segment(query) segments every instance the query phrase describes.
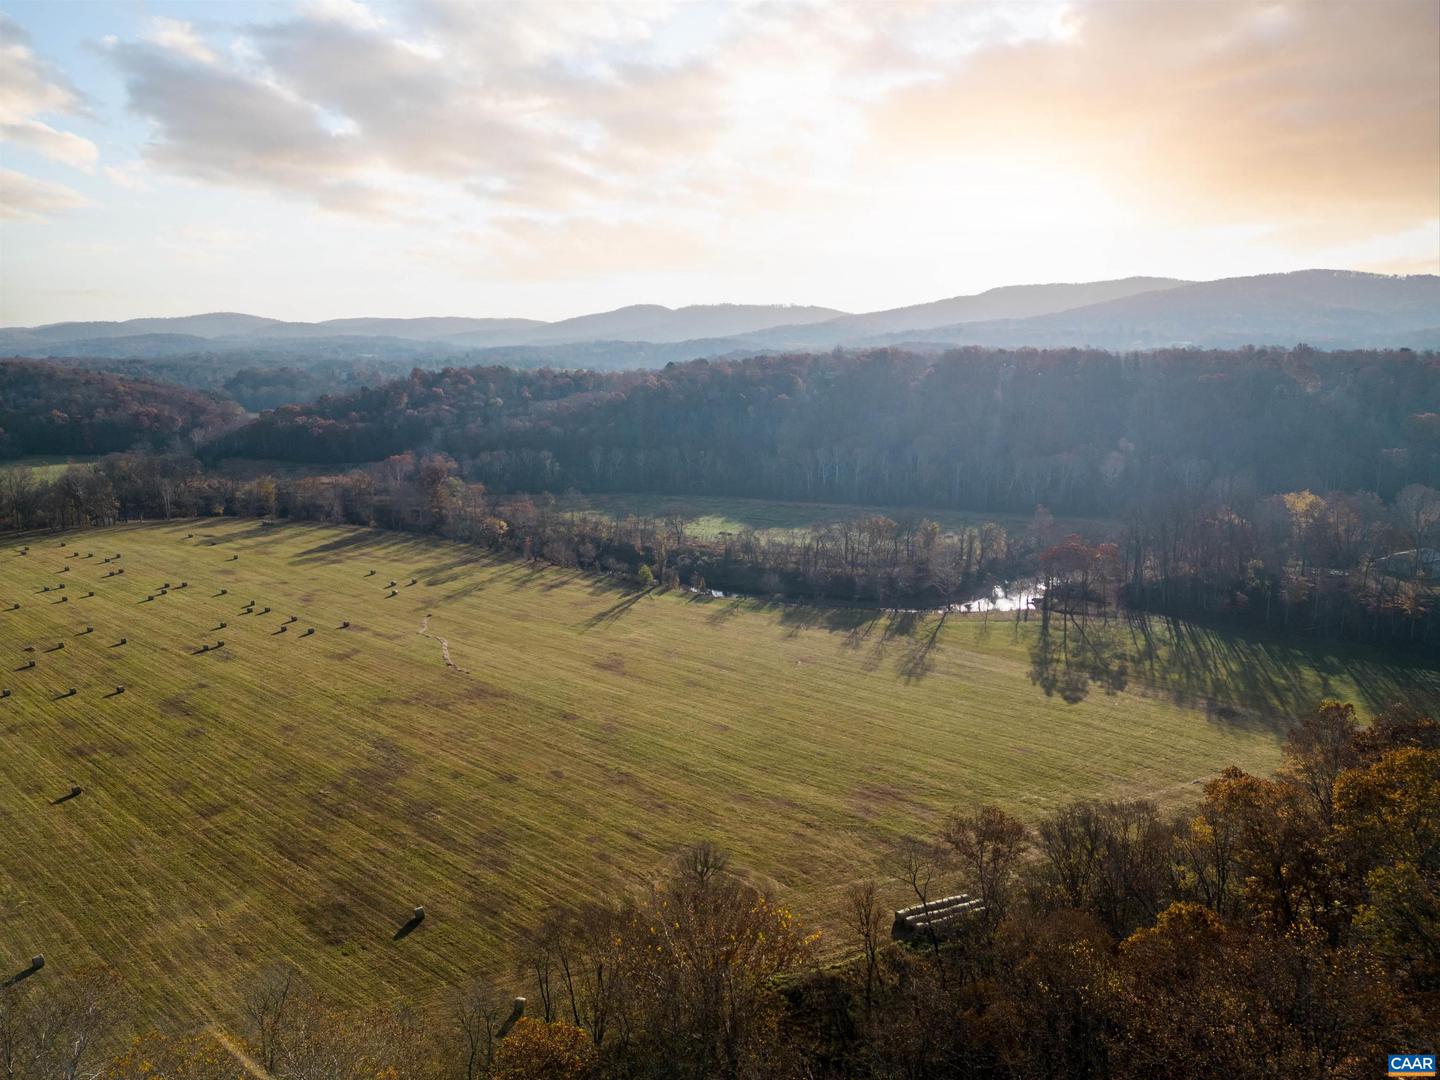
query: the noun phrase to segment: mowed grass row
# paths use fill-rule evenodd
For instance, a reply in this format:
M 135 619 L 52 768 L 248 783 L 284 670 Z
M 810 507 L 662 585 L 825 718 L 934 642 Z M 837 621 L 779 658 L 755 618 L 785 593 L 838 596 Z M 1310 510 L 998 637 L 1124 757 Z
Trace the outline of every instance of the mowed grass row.
M 1174 801 L 1225 764 L 1271 769 L 1286 714 L 1325 693 L 1377 704 L 1398 690 L 1435 690 L 1435 672 L 1396 667 L 1371 654 L 1317 652 L 1226 637 L 1175 623 L 1118 629 L 1134 654 L 1129 688 L 1071 704 L 1044 695 L 1029 678 L 1035 622 L 904 616 L 628 592 L 605 580 L 418 538 L 358 529 L 220 520 L 90 531 L 0 548 L 0 683 L 13 691 L 0 705 L 0 969 L 46 954 L 46 978 L 95 960 L 115 966 L 159 1016 L 233 1018 L 240 986 L 265 964 L 288 958 L 327 994 L 359 1004 L 398 994 L 426 1000 L 477 971 L 509 976 L 519 933 L 543 909 L 643 883 L 684 842 L 715 839 L 811 923 L 833 927 L 846 882 L 875 872 L 897 836 L 930 830 L 947 808 L 993 800 L 1030 819 L 1073 797 L 1140 793 Z M 414 934 L 393 938 L 418 903 L 429 915 Z M 55 804 L 75 784 L 84 794 Z

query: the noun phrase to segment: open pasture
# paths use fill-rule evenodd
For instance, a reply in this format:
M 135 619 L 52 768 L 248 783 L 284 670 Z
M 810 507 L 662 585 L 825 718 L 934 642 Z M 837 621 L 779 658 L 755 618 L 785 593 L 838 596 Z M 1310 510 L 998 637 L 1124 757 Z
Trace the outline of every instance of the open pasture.
M 1376 706 L 1398 691 L 1436 690 L 1437 673 L 1394 665 L 1375 654 L 1254 642 L 1164 621 L 1116 629 L 1131 657 L 1127 689 L 1069 704 L 1044 694 L 1030 679 L 1036 623 L 785 606 L 620 589 L 611 581 L 415 537 L 357 529 L 220 519 L 13 538 L 0 554 L 0 758 L 0 967 L 19 969 L 32 954 L 46 954 L 45 977 L 98 959 L 116 967 L 158 1013 L 231 1018 L 238 988 L 260 966 L 287 957 L 337 999 L 371 1003 L 387 993 L 430 998 L 474 972 L 508 973 L 518 932 L 545 907 L 641 882 L 683 842 L 712 837 L 812 923 L 832 924 L 846 882 L 878 871 L 883 850 L 901 833 L 929 830 L 948 807 L 992 800 L 1032 817 L 1078 795 L 1189 798 L 1194 781 L 1232 763 L 1260 771 L 1274 766 L 1285 715 L 1328 693 Z M 417 904 L 428 912 L 418 930 L 396 937 Z
M 781 501 L 721 496 L 636 494 L 572 494 L 558 499 L 560 509 L 588 512 L 616 519 L 635 516 L 661 519 L 678 514 L 687 518 L 687 534 L 700 539 L 716 539 L 723 535 L 752 530 L 764 535 L 807 534 L 812 528 L 871 515 L 882 515 L 898 521 L 928 518 L 950 533 L 996 521 L 1013 532 L 1023 531 L 1032 520 L 1028 515 L 979 513 L 926 508 Z M 1118 523 L 1098 518 L 1058 517 L 1055 524 L 1063 530 L 1077 532 L 1093 541 L 1117 531 Z

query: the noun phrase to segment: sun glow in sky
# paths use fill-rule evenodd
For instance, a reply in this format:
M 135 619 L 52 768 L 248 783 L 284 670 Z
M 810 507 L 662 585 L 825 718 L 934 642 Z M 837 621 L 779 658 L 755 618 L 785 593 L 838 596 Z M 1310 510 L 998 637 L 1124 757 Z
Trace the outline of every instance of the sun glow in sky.
M 297 320 L 374 314 L 561 317 L 633 303 L 795 302 L 866 311 L 1018 283 L 1156 274 L 1197 279 L 1319 266 L 1400 272 L 1440 273 L 1440 6 L 1432 0 L 1213 0 L 795 3 L 387 3 L 346 0 L 261 4 L 0 2 L 0 325 L 233 310 Z

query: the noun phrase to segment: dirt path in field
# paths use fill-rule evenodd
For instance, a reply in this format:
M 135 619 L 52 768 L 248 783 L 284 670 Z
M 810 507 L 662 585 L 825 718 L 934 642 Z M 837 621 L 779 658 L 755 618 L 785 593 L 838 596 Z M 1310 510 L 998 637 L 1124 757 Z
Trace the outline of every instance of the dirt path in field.
M 428 637 L 439 642 L 441 646 L 442 657 L 446 666 L 459 672 L 469 674 L 468 670 L 461 668 L 452 661 L 450 654 L 448 640 L 440 635 L 430 633 L 428 628 L 431 616 L 427 614 L 423 619 L 417 632 L 419 635 Z

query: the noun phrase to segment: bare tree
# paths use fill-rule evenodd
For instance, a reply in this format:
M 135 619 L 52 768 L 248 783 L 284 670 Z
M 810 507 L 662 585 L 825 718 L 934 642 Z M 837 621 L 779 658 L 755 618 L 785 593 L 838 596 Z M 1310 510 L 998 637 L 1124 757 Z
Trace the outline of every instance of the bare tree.
M 913 837 L 906 837 L 896 846 L 891 859 L 893 875 L 912 893 L 920 904 L 927 908 L 934 899 L 938 899 L 936 892 L 937 880 L 944 868 L 944 854 L 937 846 Z M 940 975 L 942 988 L 944 984 L 944 974 L 940 967 L 941 961 L 939 937 L 931 920 L 926 919 L 925 929 Z
M 1003 917 L 1012 897 L 1018 866 L 1028 846 L 1029 831 L 1023 823 L 991 804 L 969 815 L 954 810 L 947 819 L 941 835 L 955 855 L 965 884 L 985 905 L 982 917 L 992 926 Z
M 875 987 L 878 971 L 878 962 L 886 914 L 879 901 L 877 884 L 872 880 L 853 883 L 847 890 L 849 929 L 856 934 L 862 948 L 865 976 L 865 1005 L 867 1020 L 873 1007 Z
M 509 1003 L 502 1006 L 493 989 L 479 978 L 456 991 L 451 1013 L 459 1033 L 466 1080 L 475 1080 L 486 1073 L 492 1061 L 500 1027 L 509 1011 Z
M 259 1059 L 267 1072 L 274 1072 L 295 1000 L 299 996 L 300 988 L 297 973 L 291 966 L 283 964 L 267 968 L 245 996 L 242 1005 L 242 1011 L 256 1041 Z

